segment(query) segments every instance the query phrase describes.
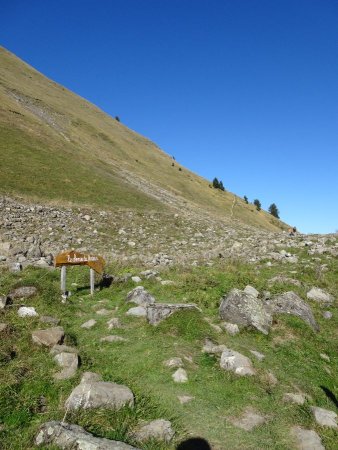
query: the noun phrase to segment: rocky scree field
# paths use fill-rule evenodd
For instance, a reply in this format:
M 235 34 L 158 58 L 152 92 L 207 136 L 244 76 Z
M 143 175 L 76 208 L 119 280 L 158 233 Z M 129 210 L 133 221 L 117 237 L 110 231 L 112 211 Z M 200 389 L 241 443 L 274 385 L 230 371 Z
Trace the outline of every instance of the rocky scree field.
M 250 253 L 251 263 L 235 255 L 180 262 L 174 252 L 170 264 L 148 264 L 130 259 L 109 264 L 107 271 L 112 275 L 110 287 L 97 287 L 94 296 L 89 295 L 88 268 L 69 268 L 67 283 L 72 294 L 64 304 L 59 293 L 60 271 L 51 266 L 35 267 L 27 264 L 23 271 L 12 272 L 12 254 L 2 268 L 0 281 L 1 333 L 0 441 L 4 449 L 35 448 L 72 448 L 78 445 L 91 445 L 95 448 L 129 449 L 176 449 L 183 440 L 199 436 L 207 440 L 212 449 L 336 449 L 337 439 L 337 278 L 337 236 L 299 236 L 292 240 L 281 233 L 274 248 L 263 255 Z M 249 238 L 237 236 L 238 242 L 245 247 Z M 32 263 L 37 262 L 28 252 L 25 258 Z

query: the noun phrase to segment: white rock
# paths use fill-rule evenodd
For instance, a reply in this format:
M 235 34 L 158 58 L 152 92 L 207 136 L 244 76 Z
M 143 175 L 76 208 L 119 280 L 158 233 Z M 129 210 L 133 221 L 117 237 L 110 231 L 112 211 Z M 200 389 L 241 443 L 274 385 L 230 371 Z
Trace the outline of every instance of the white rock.
M 135 247 L 136 245 L 136 243 L 132 241 L 128 241 L 128 245 L 131 247 Z
M 315 431 L 311 430 L 304 429 L 298 426 L 292 427 L 292 434 L 296 440 L 298 445 L 298 450 L 325 450 L 325 448 L 322 444 L 321 439 Z
M 228 322 L 223 322 L 221 325 L 228 334 L 232 335 L 232 336 L 237 334 L 240 332 L 239 328 L 237 324 L 235 324 Z
M 311 407 L 311 410 L 314 416 L 317 423 L 322 426 L 325 426 L 333 428 L 338 428 L 337 421 L 337 414 L 333 411 L 327 410 L 323 408 L 317 407 Z
M 245 293 L 246 291 L 246 293 L 251 295 L 257 298 L 259 296 L 259 292 L 253 287 L 249 285 L 247 285 L 244 290 Z
M 21 307 L 18 309 L 18 313 L 19 317 L 37 317 L 39 314 L 36 312 L 34 307 Z
M 138 283 L 140 283 L 142 281 L 140 277 L 138 276 L 134 276 L 131 278 L 133 282 Z
M 172 376 L 173 380 L 178 383 L 184 383 L 188 381 L 188 378 L 187 373 L 183 368 L 179 368 Z
M 221 368 L 227 371 L 231 371 L 240 376 L 250 375 L 250 376 L 255 374 L 255 371 L 249 358 L 237 352 L 230 349 L 227 349 L 222 352 L 220 364 Z
M 311 300 L 313 300 L 319 303 L 330 304 L 332 303 L 334 299 L 332 295 L 319 288 L 315 287 L 313 287 L 307 294 L 307 298 Z

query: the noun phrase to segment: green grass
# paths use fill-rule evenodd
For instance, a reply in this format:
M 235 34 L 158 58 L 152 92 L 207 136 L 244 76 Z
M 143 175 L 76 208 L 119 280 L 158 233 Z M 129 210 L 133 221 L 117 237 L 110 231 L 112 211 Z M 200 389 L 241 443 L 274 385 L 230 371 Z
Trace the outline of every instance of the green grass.
M 324 386 L 337 396 L 337 308 L 331 308 L 334 317 L 328 321 L 322 318 L 322 307 L 310 302 L 321 330 L 317 335 L 304 323 L 295 317 L 277 316 L 269 336 L 248 329 L 233 337 L 224 334 L 217 334 L 203 318 L 209 317 L 217 324 L 220 297 L 234 287 L 244 288 L 247 283 L 262 291 L 268 289 L 276 293 L 292 289 L 305 299 L 308 287 L 316 285 L 337 293 L 337 262 L 324 256 L 321 261 L 329 263 L 329 271 L 324 273 L 320 280 L 316 280 L 316 267 L 303 270 L 301 265 L 252 266 L 234 262 L 230 263 L 218 262 L 212 267 L 177 268 L 166 269 L 161 275 L 163 279 L 172 279 L 176 284 L 164 287 L 155 280 L 144 280 L 143 285 L 161 302 L 195 302 L 204 313 L 191 312 L 175 314 L 155 328 L 149 325 L 145 320 L 126 316 L 125 312 L 133 305 L 125 303 L 126 293 L 135 286 L 132 282 L 117 284 L 95 293 L 93 298 L 89 296 L 87 269 L 74 267 L 68 270 L 68 284 L 73 293 L 66 305 L 60 303 L 58 270 L 27 269 L 21 274 L 1 273 L 0 293 L 7 293 L 14 287 L 22 285 L 36 285 L 40 294 L 25 303 L 35 306 L 40 315 L 47 314 L 59 317 L 66 333 L 66 343 L 78 346 L 82 364 L 75 379 L 55 383 L 51 377 L 56 368 L 48 351 L 31 343 L 31 330 L 45 327 L 35 318 L 19 319 L 15 307 L 5 311 L 0 320 L 10 324 L 10 330 L 1 341 L 0 396 L 0 439 L 5 449 L 34 448 L 34 438 L 40 425 L 48 420 L 61 420 L 65 413 L 63 406 L 68 395 L 77 384 L 83 371 L 89 370 L 100 373 L 104 380 L 122 383 L 130 387 L 136 396 L 135 408 L 114 412 L 100 410 L 67 414 L 66 421 L 79 424 L 95 435 L 124 441 L 135 444 L 129 434 L 140 421 L 161 418 L 171 420 L 176 431 L 175 441 L 169 445 L 156 442 L 141 445 L 143 449 L 172 449 L 187 436 L 201 436 L 209 440 L 216 449 L 294 449 L 289 430 L 295 424 L 316 430 L 321 437 L 326 449 L 335 449 L 337 434 L 332 429 L 316 426 L 309 407 L 313 405 L 335 410 L 333 403 L 326 396 L 320 386 Z M 252 358 L 257 374 L 253 377 L 238 377 L 220 370 L 218 358 L 200 352 L 206 336 Z M 239 416 L 247 406 L 252 406 L 269 418 L 267 423 L 248 433 L 231 425 L 230 419 Z M 181 356 L 190 381 L 185 384 L 175 384 L 171 377 L 173 371 L 163 366 L 163 361 L 174 356 Z M 268 279 L 282 273 L 297 278 L 305 284 L 301 287 L 277 285 L 269 288 Z M 309 395 L 310 399 L 303 407 L 282 402 L 283 394 L 299 389 Z M 109 334 L 117 334 L 129 340 L 122 343 L 101 343 L 100 338 Z M 110 317 L 119 317 L 125 328 L 108 331 L 106 323 Z M 139 268 L 111 266 L 111 273 L 139 272 Z M 90 330 L 81 329 L 80 324 L 94 317 L 98 323 Z M 255 360 L 249 350 L 258 350 L 267 356 L 261 363 Z M 39 399 L 42 394 L 47 398 L 47 412 L 39 412 Z M 196 398 L 189 403 L 180 405 L 177 395 L 189 395 Z M 267 379 L 268 370 L 279 379 L 275 387 Z M 98 316 L 95 311 L 102 308 L 112 310 L 108 316 Z M 329 354 L 330 362 L 325 362 L 319 353 Z M 297 274 L 289 275 L 295 269 Z M 76 281 L 77 287 L 71 286 Z

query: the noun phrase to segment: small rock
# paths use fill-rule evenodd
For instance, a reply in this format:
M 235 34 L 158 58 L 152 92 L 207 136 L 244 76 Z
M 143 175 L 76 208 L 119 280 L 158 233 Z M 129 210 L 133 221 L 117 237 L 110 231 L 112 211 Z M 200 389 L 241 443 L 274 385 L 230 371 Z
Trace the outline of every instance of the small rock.
M 132 241 L 128 241 L 128 245 L 131 247 L 135 247 L 136 245 L 136 243 Z
M 37 293 L 37 288 L 33 286 L 25 286 L 17 288 L 10 293 L 9 296 L 12 299 L 25 298 L 29 298 L 35 296 Z
M 62 343 L 64 336 L 64 331 L 62 327 L 53 327 L 55 328 L 51 328 L 44 330 L 37 330 L 32 333 L 32 338 L 33 342 L 39 345 L 44 345 L 49 347 L 53 347 L 54 345 Z
M 60 320 L 56 318 L 49 316 L 41 316 L 40 318 L 40 322 L 47 323 L 57 326 L 60 322 Z
M 34 307 L 27 307 L 23 306 L 18 309 L 18 316 L 21 317 L 35 317 L 39 316 Z
M 329 311 L 324 311 L 322 315 L 324 316 L 322 317 L 328 320 L 332 318 L 332 313 Z
M 325 448 L 322 444 L 321 439 L 315 431 L 311 430 L 304 429 L 298 426 L 294 426 L 291 431 L 293 436 L 296 440 L 298 445 L 298 450 L 325 450 Z
M 130 308 L 126 313 L 126 315 L 138 317 L 145 317 L 147 316 L 147 312 L 145 307 L 141 306 L 137 306 L 137 307 Z
M 239 333 L 240 332 L 239 328 L 237 324 L 235 324 L 227 322 L 223 322 L 221 325 L 228 334 L 233 336 Z
M 316 287 L 313 287 L 307 294 L 307 298 L 315 301 L 322 304 L 332 304 L 334 299 L 332 295 L 321 289 Z
M 138 441 L 143 442 L 152 439 L 167 442 L 167 443 L 171 441 L 175 433 L 171 426 L 171 422 L 166 420 L 161 419 L 157 419 L 143 426 L 137 431 L 133 433 L 133 437 Z
M 251 353 L 260 361 L 262 361 L 265 357 L 265 355 L 259 352 L 254 350 L 250 350 Z
M 107 315 L 111 313 L 111 311 L 103 308 L 104 309 L 97 310 L 96 313 L 97 314 L 102 316 Z
M 178 368 L 183 367 L 183 362 L 181 358 L 179 357 L 173 357 L 175 358 L 171 358 L 163 362 L 163 363 L 166 367 L 173 368 Z
M 150 295 L 144 288 L 143 286 L 138 286 L 128 293 L 126 299 L 127 302 L 131 302 L 136 304 L 140 306 L 147 306 L 147 305 L 155 303 L 155 298 Z
M 161 283 L 161 285 L 166 286 L 170 285 L 174 285 L 175 284 L 174 281 L 168 280 L 162 280 Z
M 187 372 L 182 368 L 178 368 L 172 376 L 173 380 L 178 383 L 184 383 L 188 381 L 188 379 Z
M 260 414 L 256 412 L 253 408 L 249 407 L 248 407 L 239 418 L 229 420 L 232 424 L 233 425 L 246 431 L 250 431 L 254 428 L 263 424 L 266 422 L 266 418 Z
M 222 344 L 220 345 L 216 344 L 212 341 L 209 339 L 205 339 L 205 342 L 203 348 L 202 346 L 202 351 L 203 353 L 214 354 L 222 353 L 223 351 L 227 350 L 227 347 L 226 346 Z
M 97 323 L 95 319 L 91 319 L 80 326 L 82 327 L 80 328 L 84 328 L 89 329 L 91 328 Z
M 320 357 L 324 360 L 328 362 L 330 362 L 330 358 L 327 354 L 321 353 L 320 352 Z
M 305 403 L 306 399 L 305 394 L 301 393 L 285 393 L 283 396 L 283 400 L 284 402 L 293 403 L 298 405 L 302 405 Z
M 196 397 L 185 395 L 181 396 L 178 396 L 179 401 L 181 404 L 185 404 L 193 400 Z
M 7 330 L 8 329 L 8 325 L 5 323 L 0 323 L 0 332 L 3 332 Z
M 113 318 L 108 321 L 107 320 L 108 330 L 113 329 L 115 329 L 122 328 L 121 324 L 118 318 Z
M 86 215 L 83 216 L 83 217 L 86 221 L 90 221 L 91 220 L 91 216 L 86 214 Z
M 257 298 L 258 298 L 259 294 L 259 292 L 253 287 L 249 285 L 247 285 L 244 290 L 244 292 Z
M 139 283 L 143 280 L 138 276 L 134 276 L 131 278 L 133 282 L 138 283 Z
M 127 340 L 127 339 L 117 335 L 108 335 L 110 336 L 102 337 L 100 340 L 100 342 L 111 342 L 109 343 L 116 342 L 126 342 Z
M 333 411 L 318 407 L 312 407 L 310 408 L 314 416 L 317 423 L 322 426 L 325 426 L 333 428 L 338 428 L 337 421 L 337 414 Z
M 249 358 L 237 352 L 230 349 L 227 349 L 222 352 L 220 364 L 221 368 L 227 371 L 231 371 L 238 375 L 242 376 L 249 375 L 253 375 L 256 373 Z
M 63 370 L 60 372 L 54 375 L 54 379 L 59 380 L 69 379 L 70 378 L 74 376 L 78 367 L 78 356 L 76 353 L 60 352 L 62 353 L 57 353 L 54 357 L 54 359 Z

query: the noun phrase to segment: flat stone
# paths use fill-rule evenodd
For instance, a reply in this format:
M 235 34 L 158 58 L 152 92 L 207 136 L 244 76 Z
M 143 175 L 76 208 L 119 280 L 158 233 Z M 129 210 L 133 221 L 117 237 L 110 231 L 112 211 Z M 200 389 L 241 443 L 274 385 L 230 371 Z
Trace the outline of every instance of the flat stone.
M 179 401 L 181 404 L 185 404 L 193 400 L 194 398 L 195 400 L 195 397 L 186 395 L 182 395 L 184 396 L 179 396 L 177 397 Z
M 89 320 L 83 324 L 82 323 L 81 328 L 91 329 L 89 328 L 91 328 L 97 323 L 95 319 L 91 319 Z
M 119 319 L 117 318 L 113 318 L 108 321 L 107 320 L 108 330 L 114 329 L 118 329 L 123 327 L 122 326 Z
M 146 307 L 147 305 L 155 303 L 155 298 L 150 295 L 144 288 L 143 286 L 138 286 L 128 293 L 126 299 L 127 302 L 131 302 L 137 304 L 137 305 Z
M 184 383 L 188 381 L 188 379 L 187 372 L 182 368 L 178 368 L 172 376 L 173 380 L 177 383 Z
M 338 428 L 337 419 L 337 414 L 333 411 L 318 407 L 312 407 L 310 408 L 314 416 L 316 421 L 319 425 L 334 428 Z
M 307 293 L 307 298 L 311 300 L 315 301 L 321 304 L 324 304 L 329 305 L 333 303 L 334 299 L 332 295 L 321 289 L 316 287 L 314 287 L 308 292 Z
M 36 311 L 34 307 L 27 307 L 23 306 L 18 309 L 18 316 L 23 318 L 24 317 L 38 317 L 39 315 Z
M 39 345 L 43 345 L 45 346 L 52 347 L 57 344 L 61 344 L 63 340 L 64 336 L 64 331 L 62 327 L 54 327 L 44 330 L 37 330 L 32 333 L 32 338 L 33 342 Z
M 257 412 L 252 408 L 248 407 L 239 418 L 229 420 L 232 424 L 233 425 L 246 431 L 250 431 L 254 428 L 263 424 L 266 422 L 266 418 Z
M 49 316 L 41 316 L 39 320 L 40 320 L 40 322 L 51 324 L 57 326 L 60 322 L 60 320 L 56 318 Z
M 178 368 L 183 367 L 183 362 L 181 358 L 179 357 L 173 357 L 163 362 L 163 363 L 166 367 L 173 368 Z
M 222 352 L 220 364 L 221 368 L 227 371 L 231 371 L 238 375 L 243 376 L 248 375 L 250 376 L 256 373 L 253 367 L 250 359 L 236 351 L 229 349 L 227 349 Z
M 265 357 L 265 355 L 259 352 L 254 350 L 250 350 L 250 354 L 251 353 L 260 361 L 262 361 Z
M 233 336 L 239 333 L 240 331 L 238 325 L 236 324 L 231 323 L 227 322 L 223 322 L 221 325 L 221 326 L 228 334 Z
M 60 352 L 62 353 L 57 353 L 54 357 L 54 359 L 61 368 L 62 366 L 62 371 L 54 375 L 54 379 L 58 380 L 62 380 L 72 378 L 76 373 L 78 366 L 78 355 L 75 353 Z
M 85 381 L 81 380 L 81 382 L 71 393 L 65 403 L 65 408 L 70 410 L 98 408 L 118 410 L 125 406 L 134 407 L 134 396 L 132 392 L 128 387 L 111 382 L 97 381 L 93 381 L 92 374 L 88 383 L 88 377 Z
M 32 297 L 36 295 L 38 291 L 36 287 L 32 286 L 25 286 L 14 289 L 9 295 L 10 299 L 28 298 Z
M 315 431 L 311 430 L 304 429 L 298 426 L 296 426 L 291 429 L 291 433 L 297 443 L 297 448 L 300 450 L 325 450 L 325 448 L 322 444 L 321 439 Z
M 272 323 L 272 315 L 268 311 L 262 301 L 256 297 L 243 291 L 236 289 L 232 289 L 229 294 L 223 297 L 220 305 L 219 312 L 221 319 L 234 323 L 240 326 L 248 327 L 252 327 L 265 334 L 268 334 Z
M 157 303 L 155 304 L 151 304 L 147 306 L 147 319 L 149 323 L 153 325 L 157 325 L 164 320 L 169 317 L 173 314 L 180 311 L 189 311 L 193 310 L 201 312 L 201 310 L 194 304 L 161 304 Z
M 143 442 L 153 439 L 159 441 L 170 442 L 174 436 L 175 433 L 171 426 L 171 422 L 163 419 L 158 419 L 150 422 L 141 427 L 139 430 L 133 433 L 133 437 L 138 441 Z
M 100 342 L 107 342 L 111 343 L 116 342 L 125 342 L 129 341 L 127 339 L 117 335 L 110 335 L 108 336 L 102 337 L 100 340 Z
M 145 317 L 147 316 L 147 312 L 145 307 L 141 306 L 137 306 L 137 307 L 130 308 L 126 313 L 126 315 L 138 317 Z
M 301 393 L 285 393 L 283 396 L 283 400 L 284 402 L 293 403 L 298 405 L 302 405 L 305 403 L 306 399 L 305 394 Z
M 51 421 L 42 425 L 36 437 L 35 442 L 36 446 L 47 445 L 53 445 L 63 450 L 75 449 L 84 450 L 140 450 L 134 447 L 119 441 L 108 440 L 108 439 L 95 437 L 81 427 L 77 425 L 68 424 L 64 422 Z

